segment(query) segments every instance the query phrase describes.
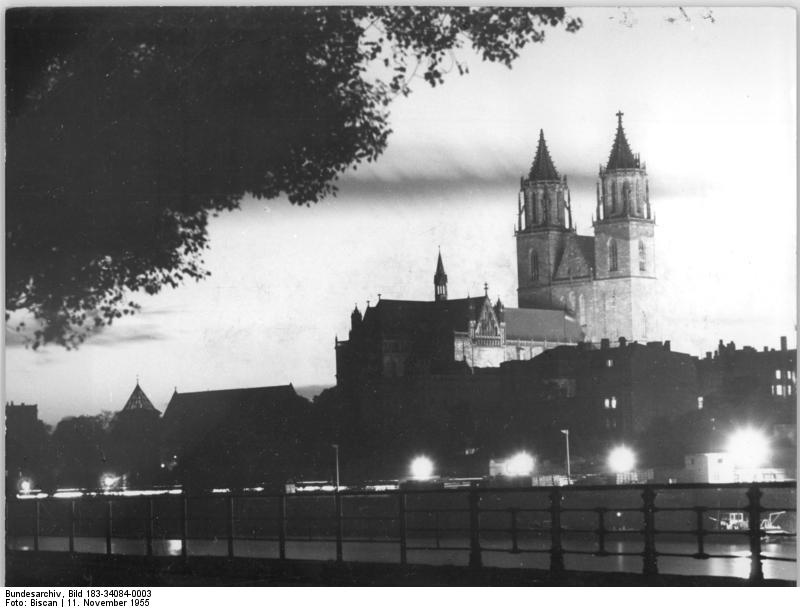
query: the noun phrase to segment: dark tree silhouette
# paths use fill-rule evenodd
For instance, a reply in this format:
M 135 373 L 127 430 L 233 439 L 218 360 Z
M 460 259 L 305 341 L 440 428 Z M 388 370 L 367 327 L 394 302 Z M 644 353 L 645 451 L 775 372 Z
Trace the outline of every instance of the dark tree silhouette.
M 208 215 L 236 208 L 244 193 L 267 199 L 285 195 L 293 204 L 308 204 L 336 191 L 334 181 L 349 167 L 373 160 L 385 150 L 389 131 L 387 106 L 396 95 L 407 94 L 414 74 L 432 85 L 441 84 L 447 70 L 467 71 L 452 51 L 471 45 L 484 59 L 509 65 L 525 45 L 543 40 L 547 28 L 579 29 L 581 20 L 568 18 L 563 9 L 532 8 L 374 7 L 176 8 L 14 9 L 7 12 L 7 246 L 6 308 L 36 317 L 33 347 L 49 342 L 75 347 L 91 330 L 138 309 L 127 293 L 140 290 L 150 293 L 207 275 L 202 263 Z
M 52 475 L 59 486 L 72 486 L 84 488 L 97 488 L 102 474 L 107 473 L 111 464 L 108 458 L 109 428 L 113 415 L 105 412 L 95 416 L 66 417 L 58 423 L 51 438 L 54 461 Z

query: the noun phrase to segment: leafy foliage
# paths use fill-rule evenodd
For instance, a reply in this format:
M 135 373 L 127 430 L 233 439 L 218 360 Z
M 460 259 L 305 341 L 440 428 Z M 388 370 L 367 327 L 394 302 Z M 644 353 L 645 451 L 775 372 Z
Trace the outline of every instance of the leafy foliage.
M 33 346 L 50 342 L 76 347 L 92 330 L 136 311 L 137 305 L 126 295 L 133 291 L 153 292 L 207 275 L 201 255 L 208 244 L 208 215 L 235 208 L 246 192 L 263 199 L 285 195 L 293 204 L 309 204 L 335 192 L 335 179 L 349 167 L 375 160 L 385 149 L 389 132 L 387 107 L 395 96 L 409 93 L 411 79 L 419 73 L 431 85 L 441 84 L 450 64 L 467 71 L 452 52 L 469 44 L 486 60 L 510 64 L 526 44 L 543 41 L 546 28 L 561 26 L 575 32 L 582 23 L 566 17 L 564 9 L 528 8 L 402 7 L 155 8 L 13 9 L 7 12 L 7 311 L 26 311 L 38 320 Z

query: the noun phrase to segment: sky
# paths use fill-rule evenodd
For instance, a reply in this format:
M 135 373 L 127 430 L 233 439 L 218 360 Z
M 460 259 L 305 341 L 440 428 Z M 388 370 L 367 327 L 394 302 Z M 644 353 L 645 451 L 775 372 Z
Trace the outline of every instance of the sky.
M 209 224 L 211 249 L 204 256 L 212 277 L 152 296 L 135 295 L 143 310 L 95 336 L 74 352 L 53 345 L 34 351 L 6 331 L 5 400 L 39 404 L 39 417 L 52 425 L 65 416 L 121 410 L 137 380 L 158 409 L 164 410 L 173 392 L 287 384 L 332 386 L 335 382 L 334 337 L 347 338 L 350 310 L 384 298 L 431 300 L 437 251 L 441 248 L 451 298 L 482 294 L 487 281 L 490 296 L 516 307 L 516 252 L 513 234 L 520 176 L 529 170 L 541 128 L 558 171 L 568 176 L 577 232 L 590 235 L 598 167 L 607 162 L 620 109 L 631 149 L 646 162 L 655 217 L 660 338 L 672 341 L 672 349 L 696 355 L 714 350 L 720 339 L 742 345 L 778 347 L 781 334 L 796 346 L 796 81 L 795 14 L 790 9 L 686 9 L 685 15 L 675 8 L 600 9 L 573 8 L 585 25 L 577 34 L 550 30 L 544 43 L 527 48 L 511 68 L 482 62 L 465 49 L 458 55 L 469 64 L 469 75 L 448 74 L 444 85 L 431 88 L 422 81 L 412 83 L 413 93 L 392 103 L 389 147 L 379 160 L 343 175 L 338 195 L 311 207 L 293 207 L 285 200 L 243 200 L 241 210 L 220 215 Z

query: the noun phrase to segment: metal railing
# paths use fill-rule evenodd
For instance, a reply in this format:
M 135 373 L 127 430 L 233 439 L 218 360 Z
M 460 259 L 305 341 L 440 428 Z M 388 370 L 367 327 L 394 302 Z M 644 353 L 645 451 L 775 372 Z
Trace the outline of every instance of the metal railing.
M 697 560 L 741 558 L 741 553 L 708 552 L 708 537 L 747 540 L 750 582 L 763 582 L 763 561 L 797 562 L 795 557 L 763 555 L 762 543 L 766 535 L 795 540 L 794 516 L 788 530 L 766 531 L 762 526 L 763 514 L 778 511 L 796 515 L 796 482 L 765 483 L 639 485 L 493 488 L 474 485 L 466 489 L 417 488 L 398 491 L 283 494 L 217 494 L 186 496 L 126 497 L 100 495 L 73 499 L 46 498 L 7 500 L 7 542 L 11 548 L 16 538 L 32 539 L 32 551 L 40 551 L 43 537 L 67 538 L 67 552 L 76 553 L 76 538 L 105 538 L 105 555 L 114 553 L 114 540 L 144 540 L 144 555 L 153 556 L 155 541 L 176 540 L 185 559 L 194 540 L 226 541 L 226 555 L 234 558 L 237 541 L 276 542 L 278 559 L 293 559 L 286 550 L 291 542 L 324 542 L 335 545 L 335 560 L 343 561 L 345 543 L 397 544 L 399 563 L 408 564 L 410 551 L 468 551 L 468 566 L 480 568 L 487 553 L 549 554 L 549 570 L 555 578 L 565 573 L 565 556 L 641 557 L 641 571 L 646 577 L 658 574 L 660 556 Z M 732 531 L 707 526 L 712 513 L 746 513 L 748 525 Z M 691 537 L 691 552 L 663 547 L 664 539 Z M 609 538 L 639 540 L 642 548 L 609 550 Z M 763 505 L 764 492 L 775 494 L 789 505 Z M 564 540 L 578 536 L 584 547 L 567 547 Z

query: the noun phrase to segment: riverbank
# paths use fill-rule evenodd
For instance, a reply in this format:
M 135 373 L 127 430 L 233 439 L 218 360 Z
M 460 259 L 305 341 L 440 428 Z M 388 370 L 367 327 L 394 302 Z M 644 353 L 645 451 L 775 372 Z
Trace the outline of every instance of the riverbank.
M 458 566 L 407 565 L 349 562 L 257 559 L 196 556 L 185 559 L 178 557 L 111 556 L 54 552 L 6 551 L 6 586 L 309 586 L 748 586 L 748 580 L 725 577 L 667 575 L 648 577 L 634 573 L 605 573 L 569 572 L 559 579 L 553 579 L 546 570 L 493 568 L 472 569 Z M 765 580 L 764 586 L 796 586 L 796 582 L 784 580 Z

